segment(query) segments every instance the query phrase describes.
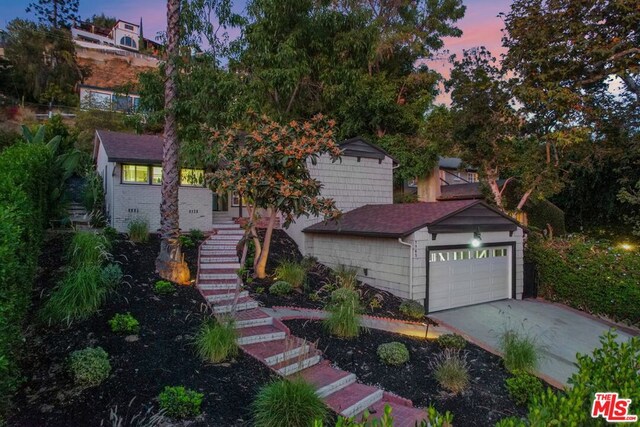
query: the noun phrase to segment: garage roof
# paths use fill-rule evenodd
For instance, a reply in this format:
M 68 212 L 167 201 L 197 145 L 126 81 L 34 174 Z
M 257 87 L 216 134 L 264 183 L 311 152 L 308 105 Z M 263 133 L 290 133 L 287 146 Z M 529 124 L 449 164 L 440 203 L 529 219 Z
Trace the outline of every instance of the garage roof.
M 146 164 L 158 164 L 162 162 L 163 154 L 163 137 L 154 135 L 140 135 L 127 133 L 102 130 L 97 130 L 96 133 L 106 152 L 109 162 L 132 162 Z
M 420 229 L 428 226 L 431 233 L 450 233 L 472 231 L 514 231 L 519 225 L 517 221 L 482 202 L 477 200 L 453 200 L 449 201 L 428 202 L 405 204 L 366 205 L 348 212 L 336 221 L 318 223 L 304 229 L 306 233 L 349 235 L 396 238 L 407 236 Z

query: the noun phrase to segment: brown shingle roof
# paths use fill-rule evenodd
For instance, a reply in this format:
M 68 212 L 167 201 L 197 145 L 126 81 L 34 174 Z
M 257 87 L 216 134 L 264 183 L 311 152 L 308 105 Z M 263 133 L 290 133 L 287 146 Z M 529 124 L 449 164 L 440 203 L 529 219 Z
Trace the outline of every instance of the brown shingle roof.
M 465 184 L 461 184 L 441 185 L 441 194 L 438 200 L 451 200 L 474 199 L 481 199 L 483 196 L 480 187 L 479 183 L 469 183 Z
M 322 222 L 305 228 L 303 232 L 384 237 L 403 237 L 457 212 L 480 202 L 475 200 L 459 200 L 455 201 L 430 202 L 405 204 L 368 205 L 355 209 L 344 214 L 339 220 L 326 223 Z
M 105 149 L 109 161 L 114 162 L 131 162 L 147 164 L 158 164 L 162 162 L 163 154 L 163 137 L 154 135 L 140 135 L 102 130 L 97 130 L 96 132 Z

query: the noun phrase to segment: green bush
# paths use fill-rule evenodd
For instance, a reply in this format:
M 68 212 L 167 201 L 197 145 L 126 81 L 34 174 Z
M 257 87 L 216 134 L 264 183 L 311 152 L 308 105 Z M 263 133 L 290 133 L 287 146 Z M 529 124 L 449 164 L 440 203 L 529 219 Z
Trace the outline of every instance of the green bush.
M 80 267 L 94 265 L 99 266 L 105 261 L 110 258 L 107 239 L 102 235 L 91 232 L 81 231 L 75 233 L 67 250 L 67 258 L 71 266 L 76 267 Z
M 416 301 L 412 300 L 404 300 L 399 307 L 400 312 L 406 316 L 416 320 L 422 319 L 425 315 L 425 309 L 423 305 Z
M 552 229 L 553 236 L 562 236 L 566 234 L 565 215 L 564 211 L 549 201 L 544 199 L 539 200 L 529 199 L 525 205 L 524 210 L 527 214 L 528 226 L 534 228 L 541 230 L 547 230 L 549 224 Z
M 116 287 L 121 283 L 123 277 L 123 273 L 121 267 L 117 264 L 109 264 L 102 269 L 102 281 L 107 288 L 112 289 Z
M 32 144 L 18 143 L 4 149 L 0 155 L 0 260 L 0 341 L 0 396 L 4 396 L 0 404 L 0 425 L 3 421 L 2 415 L 17 385 L 20 374 L 15 361 L 23 341 L 21 330 L 30 302 L 32 285 L 35 275 L 44 230 L 48 221 L 47 213 L 49 209 L 49 180 L 52 169 L 52 153 L 44 144 Z
M 201 230 L 197 229 L 191 229 L 189 232 L 189 237 L 195 242 L 199 241 L 204 240 L 205 236 L 203 232 Z
M 409 361 L 409 352 L 407 348 L 403 343 L 397 342 L 390 342 L 383 344 L 379 345 L 377 349 L 377 354 L 380 359 L 385 363 L 389 365 L 401 365 Z
M 350 338 L 358 336 L 360 332 L 360 314 L 362 311 L 358 292 L 350 288 L 339 288 L 332 292 L 330 301 L 325 308 L 329 313 L 328 317 L 324 320 L 324 324 L 331 334 L 339 337 Z
M 253 425 L 257 427 L 310 427 L 314 425 L 314 420 L 323 421 L 327 418 L 328 410 L 321 398 L 317 395 L 313 386 L 307 383 L 298 376 L 292 380 L 282 379 L 272 382 L 262 387 L 253 403 Z
M 461 336 L 457 334 L 444 334 L 439 336 L 436 340 L 440 347 L 444 349 L 449 348 L 462 350 L 466 347 L 467 341 Z
M 103 235 L 109 244 L 110 245 L 111 245 L 118 239 L 119 235 L 119 234 L 115 228 L 108 226 L 103 229 L 101 234 Z
M 293 289 L 292 285 L 285 281 L 281 280 L 274 283 L 269 287 L 269 291 L 271 294 L 281 296 L 289 294 Z
M 154 288 L 155 293 L 160 294 L 166 294 L 173 293 L 175 290 L 175 285 L 172 283 L 168 281 L 164 280 L 160 280 L 155 283 Z
M 85 387 L 89 387 L 98 385 L 108 378 L 111 370 L 108 354 L 100 347 L 93 348 L 89 347 L 82 350 L 74 351 L 69 358 L 69 367 L 76 384 Z
M 218 321 L 214 319 L 206 319 L 202 324 L 195 338 L 195 342 L 197 353 L 202 360 L 207 362 L 216 363 L 235 357 L 238 353 L 238 346 L 236 340 L 238 335 L 232 318 Z
M 340 264 L 334 272 L 337 281 L 339 286 L 352 289 L 355 289 L 357 282 L 357 267 L 342 265 L 344 264 Z
M 640 337 L 633 337 L 627 341 L 620 343 L 616 341 L 616 334 L 609 332 L 600 338 L 601 346 L 593 351 L 592 355 L 577 355 L 578 371 L 569 378 L 569 386 L 565 392 L 555 392 L 551 387 L 532 398 L 526 419 L 508 418 L 500 421 L 496 426 L 507 427 L 546 426 L 577 426 L 584 427 L 608 425 L 601 419 L 591 419 L 591 408 L 596 392 L 617 392 L 621 398 L 630 399 L 629 414 L 640 414 L 640 377 L 637 373 L 640 369 Z
M 113 318 L 109 320 L 109 324 L 111 329 L 114 333 L 133 334 L 137 333 L 140 329 L 138 320 L 129 313 L 123 314 L 117 313 Z
M 575 308 L 632 324 L 640 325 L 640 288 L 638 284 L 637 273 L 640 269 L 640 251 L 619 248 L 607 241 L 590 240 L 582 236 L 575 236 L 564 239 L 545 240 L 539 239 L 530 239 L 526 256 L 536 264 L 538 270 L 540 283 L 539 290 L 540 295 L 549 300 L 563 303 Z
M 193 240 L 187 235 L 182 235 L 180 236 L 179 237 L 179 242 L 182 247 L 188 248 L 195 247 L 195 244 Z
M 535 376 L 523 371 L 513 371 L 514 376 L 506 379 L 505 384 L 510 396 L 515 403 L 519 405 L 525 405 L 533 398 L 531 397 L 538 395 L 543 392 L 543 386 L 540 380 Z
M 75 320 L 83 320 L 94 314 L 106 299 L 109 289 L 103 282 L 101 266 L 89 265 L 70 270 L 66 273 L 62 280 L 56 287 L 43 308 L 42 315 L 44 320 L 56 322 L 65 322 L 70 323 Z
M 147 219 L 138 218 L 137 219 L 131 220 L 128 224 L 128 231 L 129 239 L 134 242 L 144 243 L 148 241 L 149 235 L 149 225 Z
M 275 276 L 279 281 L 283 281 L 288 283 L 294 288 L 299 288 L 305 283 L 306 277 L 306 270 L 301 264 L 294 261 L 281 261 L 275 271 Z
M 503 359 L 505 367 L 512 372 L 520 371 L 533 372 L 537 367 L 539 356 L 539 350 L 534 338 L 526 334 L 522 334 L 512 330 L 507 330 L 500 336 L 500 348 L 503 353 Z
M 165 411 L 166 416 L 177 418 L 188 418 L 196 416 L 201 413 L 201 406 L 204 395 L 195 391 L 187 389 L 183 386 L 166 386 L 164 390 L 158 397 L 160 408 Z
M 468 364 L 466 360 L 466 355 L 458 350 L 452 349 L 447 349 L 435 356 L 429 365 L 433 372 L 434 377 L 443 388 L 455 394 L 457 394 L 465 390 L 469 384 L 469 379 Z

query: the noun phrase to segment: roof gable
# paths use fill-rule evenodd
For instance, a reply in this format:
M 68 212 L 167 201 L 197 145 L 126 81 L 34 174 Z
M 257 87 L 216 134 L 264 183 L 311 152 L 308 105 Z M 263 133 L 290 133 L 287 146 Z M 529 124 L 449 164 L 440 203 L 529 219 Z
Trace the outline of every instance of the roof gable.
M 397 161 L 384 150 L 377 146 L 360 137 L 355 137 L 343 141 L 339 144 L 343 151 L 343 156 L 370 158 L 381 160 L 388 156 L 393 162 L 397 164 Z
M 129 162 L 143 164 L 158 164 L 162 162 L 163 154 L 163 137 L 154 135 L 139 135 L 127 133 L 101 130 L 96 130 L 97 142 L 103 145 L 109 161 L 120 163 Z M 98 146 L 94 151 L 94 156 L 97 154 Z

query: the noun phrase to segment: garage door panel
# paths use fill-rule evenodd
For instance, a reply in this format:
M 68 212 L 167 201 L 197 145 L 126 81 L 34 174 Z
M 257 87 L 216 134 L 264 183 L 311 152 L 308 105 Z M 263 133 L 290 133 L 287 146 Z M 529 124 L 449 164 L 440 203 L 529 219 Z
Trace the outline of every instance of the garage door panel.
M 458 250 L 431 250 L 429 261 L 429 310 L 434 311 L 497 300 L 510 297 L 510 278 L 511 246 L 484 248 L 477 250 L 466 249 Z

